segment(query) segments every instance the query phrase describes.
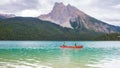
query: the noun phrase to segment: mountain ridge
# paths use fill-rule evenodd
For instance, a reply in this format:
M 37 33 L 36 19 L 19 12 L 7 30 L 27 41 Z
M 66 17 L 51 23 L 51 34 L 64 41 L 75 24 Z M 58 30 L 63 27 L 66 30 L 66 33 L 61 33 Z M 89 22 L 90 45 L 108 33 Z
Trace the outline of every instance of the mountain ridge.
M 94 38 L 102 34 L 103 33 L 96 33 L 91 31 L 83 32 L 78 32 L 74 31 L 74 29 L 64 27 L 60 27 L 62 26 L 56 24 L 49 21 L 44 21 L 37 18 L 27 17 L 15 17 L 13 18 L 9 18 L 0 20 L 0 40 L 59 40 L 57 41 L 62 40 L 94 40 Z
M 72 28 L 70 24 L 69 23 L 69 19 L 73 17 L 77 17 L 79 15 L 84 15 L 82 11 L 81 12 L 80 14 L 79 11 L 81 10 L 79 10 L 73 6 L 69 5 L 71 4 L 65 5 L 61 2 L 59 3 L 56 2 L 54 6 L 52 11 L 50 13 L 43 15 L 42 15 L 38 17 L 43 20 L 48 20 L 56 23 L 57 24 L 62 25 L 60 26 Z M 76 10 L 76 12 L 75 12 L 71 10 Z M 71 9 L 71 7 L 73 8 L 75 9 Z M 69 12 L 70 9 L 71 12 Z M 47 19 L 43 19 L 46 18 L 47 17 Z M 53 19 L 54 19 L 54 20 L 53 21 Z
M 65 5 L 62 3 L 55 3 L 55 4 L 52 11 L 49 13 L 44 15 L 40 15 L 38 18 L 42 20 L 46 20 L 51 21 L 61 26 L 71 28 L 77 28 L 78 31 L 81 31 L 81 29 L 94 30 L 92 31 L 98 32 L 109 33 L 113 33 L 120 32 L 120 27 L 118 28 L 115 27 L 117 26 L 110 25 L 106 23 L 96 19 L 86 14 L 80 10 L 75 7 L 70 5 L 71 4 Z M 75 26 L 77 27 L 74 27 Z M 83 27 L 85 28 L 82 28 Z
M 0 19 L 4 19 L 8 18 L 17 17 L 13 14 L 2 14 L 1 12 L 0 17 Z
M 55 3 L 55 5 L 53 9 L 49 14 L 43 15 L 41 16 L 44 18 L 48 18 L 46 19 L 41 19 L 38 17 L 21 17 L 9 15 L 5 15 L 1 14 L 0 25 L 0 40 L 52 40 L 56 41 L 63 40 L 61 41 L 73 40 L 71 41 L 80 40 L 88 41 L 97 40 L 105 40 L 107 39 L 107 35 L 109 35 L 110 38 L 108 39 L 113 40 L 111 39 L 115 40 L 116 36 L 118 41 L 119 39 L 120 27 L 118 26 L 114 26 L 101 21 L 97 19 L 86 14 L 73 6 L 69 5 L 71 4 L 65 5 L 62 3 Z

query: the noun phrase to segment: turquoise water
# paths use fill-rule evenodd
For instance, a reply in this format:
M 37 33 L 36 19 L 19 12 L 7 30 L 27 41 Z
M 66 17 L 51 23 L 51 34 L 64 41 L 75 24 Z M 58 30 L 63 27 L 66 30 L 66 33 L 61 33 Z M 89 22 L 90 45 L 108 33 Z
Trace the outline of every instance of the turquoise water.
M 115 42 L 111 41 L 68 41 L 67 40 L 66 45 L 74 45 L 74 43 L 76 43 L 80 45 L 82 45 L 85 47 L 82 49 L 62 49 L 58 46 L 61 46 L 63 43 L 63 41 L 0 41 L 0 68 L 120 68 L 120 42 L 118 41 Z

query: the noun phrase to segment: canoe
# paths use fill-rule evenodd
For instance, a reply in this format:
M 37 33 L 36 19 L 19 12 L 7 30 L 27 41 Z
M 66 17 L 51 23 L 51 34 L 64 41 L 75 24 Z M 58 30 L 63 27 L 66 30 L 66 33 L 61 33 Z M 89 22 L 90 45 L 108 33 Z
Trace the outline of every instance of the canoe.
M 83 46 L 60 46 L 60 48 L 83 48 Z

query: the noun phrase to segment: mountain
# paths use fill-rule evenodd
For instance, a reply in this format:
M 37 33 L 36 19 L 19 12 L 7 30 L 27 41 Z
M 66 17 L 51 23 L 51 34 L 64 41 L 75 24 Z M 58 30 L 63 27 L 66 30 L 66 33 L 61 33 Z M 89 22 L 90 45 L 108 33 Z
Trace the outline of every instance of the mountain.
M 66 6 L 62 3 L 55 3 L 55 4 L 52 11 L 48 14 L 39 16 L 40 19 L 44 20 L 48 20 L 56 23 L 57 24 L 58 24 L 65 27 L 71 27 L 70 23 L 69 22 L 70 18 L 72 18 L 73 16 L 73 18 L 78 16 L 79 15 L 84 16 L 84 13 L 80 12 L 79 10 L 72 6 L 70 4 Z
M 13 14 L 0 14 L 0 19 L 11 18 L 16 16 Z
M 0 40 L 92 40 L 96 39 L 94 38 L 101 35 L 98 35 L 101 33 L 95 33 L 94 31 L 94 33 L 90 31 L 84 32 L 79 32 L 81 33 L 74 31 L 74 29 L 63 27 L 62 27 L 58 25 L 53 23 L 54 22 L 44 21 L 37 18 L 27 17 L 15 17 L 13 18 L 9 18 L 0 20 Z
M 69 5 L 66 6 L 62 3 L 55 3 L 55 5 L 52 11 L 48 14 L 39 16 L 39 19 L 37 16 L 36 18 L 30 17 L 17 17 L 13 15 L 4 14 L 0 14 L 0 40 L 63 40 L 61 41 L 68 40 L 74 40 L 72 41 L 79 40 L 103 40 L 99 38 L 106 37 L 106 34 L 109 34 L 111 36 L 110 34 L 112 33 L 112 39 L 117 36 L 117 39 L 119 39 L 119 36 L 117 35 L 113 35 L 113 33 L 115 33 L 119 34 L 120 32 L 120 27 L 118 26 L 116 26 L 110 25 L 106 23 L 96 19 L 90 16 L 79 10 L 73 6 Z
M 79 32 L 82 31 L 92 31 L 96 32 L 109 33 L 113 33 L 120 32 L 120 27 L 116 26 L 110 25 L 106 23 L 96 19 L 86 14 L 75 7 L 70 5 L 69 3 L 67 6 L 62 3 L 55 3 L 55 4 L 52 11 L 50 13 L 43 15 L 41 15 L 37 18 L 44 20 L 46 20 L 54 22 L 57 24 L 58 24 L 63 27 L 67 27 L 72 28 Z

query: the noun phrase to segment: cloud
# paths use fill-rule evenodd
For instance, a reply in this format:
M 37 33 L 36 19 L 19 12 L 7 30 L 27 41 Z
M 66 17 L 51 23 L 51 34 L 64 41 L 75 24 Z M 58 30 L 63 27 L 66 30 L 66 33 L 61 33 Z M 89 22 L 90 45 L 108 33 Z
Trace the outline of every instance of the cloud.
M 36 8 L 38 4 L 38 0 L 28 0 L 30 1 L 26 0 L 8 0 L 7 3 L 3 4 L 0 4 L 0 10 L 5 12 L 9 12 L 7 13 L 11 12 L 9 13 L 19 12 L 23 10 L 30 9 L 36 9 Z M 4 1 L 3 0 L 3 2 L 4 2 Z
M 113 25 L 117 25 L 118 26 L 119 25 L 120 27 L 120 16 L 119 12 L 120 12 L 119 6 L 120 4 L 119 0 L 95 0 L 95 1 L 91 3 L 92 4 L 83 8 L 82 7 L 82 11 L 83 11 L 89 15 L 103 21 Z M 78 8 L 80 9 L 79 6 Z
M 116 9 L 120 9 L 120 4 L 118 4 L 116 5 L 111 6 Z
M 10 2 L 10 0 L 2 0 L 2 2 L 0 2 L 0 6 L 6 4 Z
M 90 11 L 84 10 L 84 12 L 91 16 L 102 21 L 106 22 L 113 25 L 117 25 L 118 26 L 119 25 L 120 26 L 120 15 L 118 10 L 113 10 L 113 9 L 104 9 L 104 8 L 97 8 L 97 7 L 94 8 L 93 9 L 89 9 Z M 113 21 L 114 20 L 114 21 Z M 114 22 L 114 23 L 113 22 Z
M 40 13 L 36 10 L 24 10 L 19 13 L 17 13 L 18 16 L 31 17 L 36 17 L 40 15 Z
M 65 5 L 70 4 L 76 7 L 82 11 L 86 13 L 91 16 L 103 21 L 109 23 L 109 24 L 118 25 L 120 26 L 120 1 L 118 0 L 28 0 L 30 1 L 26 0 L 2 0 L 0 3 L 0 13 L 15 13 L 16 15 L 27 16 L 39 16 L 36 14 L 45 14 L 49 13 L 52 9 L 54 5 L 55 2 L 63 2 Z

